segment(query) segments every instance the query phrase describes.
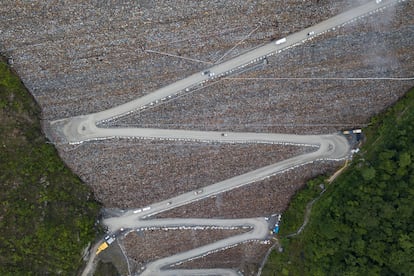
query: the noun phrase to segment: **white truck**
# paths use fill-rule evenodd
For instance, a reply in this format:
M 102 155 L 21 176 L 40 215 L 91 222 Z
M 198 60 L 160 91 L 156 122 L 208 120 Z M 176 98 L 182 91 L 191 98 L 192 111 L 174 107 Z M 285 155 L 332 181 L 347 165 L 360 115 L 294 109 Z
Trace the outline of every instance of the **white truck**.
M 286 42 L 286 38 L 283 38 L 278 40 L 274 43 L 277 45 L 281 44 Z

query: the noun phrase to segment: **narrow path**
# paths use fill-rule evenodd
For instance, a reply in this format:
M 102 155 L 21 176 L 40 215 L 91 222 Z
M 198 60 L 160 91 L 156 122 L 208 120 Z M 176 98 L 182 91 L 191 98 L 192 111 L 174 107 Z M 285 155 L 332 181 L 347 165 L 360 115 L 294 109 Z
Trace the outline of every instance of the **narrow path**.
M 304 229 L 309 221 L 309 219 L 311 212 L 313 206 L 316 201 L 319 200 L 319 199 L 325 191 L 327 189 L 324 189 L 318 196 L 309 202 L 306 206 L 304 218 L 304 220 L 302 224 L 298 229 L 296 232 L 289 234 L 284 237 L 288 238 L 293 237 L 299 235 Z
M 326 188 L 324 188 L 318 196 L 309 202 L 306 206 L 304 218 L 304 220 L 302 224 L 295 233 L 292 233 L 286 236 L 287 238 L 296 236 L 300 234 L 304 229 L 308 223 L 309 221 L 313 205 L 317 202 L 326 190 Z M 348 158 L 345 162 L 344 166 L 335 172 L 327 181 L 329 184 L 333 182 L 346 168 L 348 165 Z

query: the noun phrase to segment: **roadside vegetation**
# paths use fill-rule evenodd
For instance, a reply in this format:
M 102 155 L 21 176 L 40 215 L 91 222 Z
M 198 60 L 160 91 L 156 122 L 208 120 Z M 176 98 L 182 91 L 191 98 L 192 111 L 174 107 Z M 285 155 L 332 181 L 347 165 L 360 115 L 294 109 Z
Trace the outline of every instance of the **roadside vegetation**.
M 262 275 L 414 275 L 414 183 L 414 88 L 399 101 L 385 112 L 373 118 L 369 127 L 364 130 L 366 140 L 360 154 L 356 155 L 348 169 L 335 180 L 313 207 L 309 224 L 301 234 L 293 238 L 285 237 L 300 226 L 299 219 L 304 216 L 305 201 L 309 199 L 310 187 L 298 193 L 283 218 L 281 229 L 281 241 L 284 253 L 272 252 Z
M 82 264 L 82 252 L 89 242 L 93 241 L 96 234 L 94 224 L 100 208 L 87 186 L 62 163 L 53 145 L 49 144 L 41 131 L 40 122 L 40 109 L 19 79 L 8 67 L 4 61 L 0 61 L 0 214 L 0 275 L 42 275 L 51 274 L 74 275 Z
M 303 189 L 302 189 L 294 195 L 288 209 L 283 213 L 283 226 L 280 230 L 280 236 L 286 236 L 295 234 L 302 225 L 306 214 L 306 209 L 308 204 L 322 193 L 322 189 L 319 184 L 324 184 L 325 176 L 320 176 L 316 178 L 308 181 Z

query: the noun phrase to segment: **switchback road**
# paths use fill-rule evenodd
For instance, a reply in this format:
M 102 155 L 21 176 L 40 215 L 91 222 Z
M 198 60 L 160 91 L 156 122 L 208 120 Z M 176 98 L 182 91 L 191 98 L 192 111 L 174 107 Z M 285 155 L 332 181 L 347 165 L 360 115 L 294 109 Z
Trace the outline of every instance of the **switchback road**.
M 232 223 L 249 225 L 251 231 L 149 263 L 141 274 L 146 275 L 203 275 L 217 274 L 224 275 L 238 275 L 235 271 L 226 269 L 204 270 L 174 270 L 167 267 L 194 258 L 243 242 L 254 240 L 266 240 L 269 226 L 264 218 L 246 219 L 239 220 L 173 219 L 146 220 L 146 218 L 161 212 L 240 187 L 302 165 L 319 160 L 338 160 L 349 157 L 350 148 L 345 138 L 338 134 L 324 135 L 293 135 L 256 133 L 216 132 L 138 128 L 107 128 L 97 127 L 99 123 L 115 119 L 136 111 L 145 109 L 172 99 L 178 94 L 185 93 L 202 86 L 207 82 L 236 72 L 251 64 L 259 62 L 267 57 L 301 44 L 323 33 L 334 30 L 368 14 L 374 13 L 404 0 L 376 0 L 340 14 L 311 27 L 260 47 L 183 79 L 130 102 L 101 112 L 64 119 L 51 122 L 61 137 L 65 139 L 67 143 L 76 144 L 94 140 L 109 139 L 115 137 L 134 137 L 145 139 L 182 140 L 207 142 L 236 143 L 264 143 L 298 145 L 314 147 L 316 151 L 288 159 L 217 183 L 198 190 L 182 194 L 168 200 L 152 204 L 138 209 L 127 211 L 123 215 L 106 219 L 102 222 L 108 227 L 110 232 L 116 232 L 122 228 L 136 229 L 148 227 L 167 227 L 188 225 L 192 227 L 203 225 L 216 225 L 220 227 L 227 227 Z M 91 256 L 90 263 L 93 262 L 95 256 Z M 88 274 L 90 270 L 85 270 L 83 274 Z
M 127 222 L 128 228 L 140 229 L 151 228 L 171 228 L 175 229 L 180 228 L 205 227 L 209 228 L 228 229 L 241 228 L 250 229 L 250 231 L 211 243 L 203 246 L 149 263 L 141 275 L 229 275 L 238 275 L 234 270 L 228 269 L 205 269 L 201 270 L 165 269 L 161 269 L 191 259 L 198 258 L 216 251 L 248 241 L 261 240 L 266 240 L 269 235 L 269 225 L 265 218 L 247 218 L 245 219 L 159 219 L 147 221 L 148 220 L 135 220 L 133 223 Z
M 222 181 L 192 192 L 185 193 L 165 201 L 160 202 L 132 211 L 127 212 L 122 216 L 122 223 L 117 222 L 120 218 L 113 218 L 103 221 L 112 232 L 122 227 L 126 228 L 127 221 L 131 222 L 143 218 L 196 201 L 246 185 L 254 182 L 259 181 L 281 172 L 318 160 L 340 160 L 346 158 L 349 153 L 350 147 L 346 139 L 342 136 L 337 134 L 316 136 L 317 135 L 292 135 L 270 134 L 250 134 L 248 141 L 256 141 L 272 143 L 296 145 L 307 145 L 317 147 L 317 151 L 293 157 L 271 165 Z M 236 133 L 230 133 L 222 139 L 231 137 L 233 142 L 244 142 L 242 134 Z M 216 140 L 220 142 L 220 135 L 217 135 Z M 204 137 L 203 141 L 208 140 Z
M 204 74 L 200 72 L 157 90 L 140 98 L 107 110 L 96 113 L 50 122 L 56 126 L 62 137 L 64 137 L 68 143 L 74 144 L 92 140 L 107 139 L 120 135 L 123 137 L 140 137 L 141 129 L 129 129 L 129 131 L 120 132 L 109 128 L 105 130 L 101 128 L 97 128 L 95 124 L 124 116 L 138 110 L 143 110 L 154 105 L 170 99 L 177 95 L 191 90 L 203 84 L 208 81 L 231 74 L 251 64 L 262 60 L 266 57 L 276 54 L 282 51 L 301 44 L 319 35 L 345 25 L 355 20 L 368 14 L 372 14 L 404 0 L 375 0 L 340 14 L 329 19 L 279 40 L 284 42 L 278 44 L 272 42 L 229 60 L 202 71 L 209 73 Z

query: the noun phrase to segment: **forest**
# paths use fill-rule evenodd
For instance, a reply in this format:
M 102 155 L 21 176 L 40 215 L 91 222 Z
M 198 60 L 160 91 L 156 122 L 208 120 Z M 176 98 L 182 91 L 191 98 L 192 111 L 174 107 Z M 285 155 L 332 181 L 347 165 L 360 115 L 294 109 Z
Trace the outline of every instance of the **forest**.
M 298 227 L 298 216 L 303 218 L 304 206 L 302 193 L 306 195 L 312 194 L 311 190 L 317 187 L 314 182 L 296 195 L 287 211 L 283 221 L 280 240 L 284 251 L 272 253 L 262 275 L 414 275 L 414 121 L 414 88 L 394 105 L 381 114 L 373 118 L 369 126 L 364 131 L 364 143 L 359 153 L 354 156 L 351 164 L 346 171 L 333 182 L 313 207 L 309 223 L 301 234 L 291 238 L 286 238 L 293 226 Z M 313 192 L 313 197 L 318 193 Z M 282 229 L 286 226 L 287 231 Z
M 94 225 L 100 208 L 89 188 L 63 164 L 53 146 L 46 139 L 42 133 L 40 123 L 41 113 L 39 107 L 16 75 L 8 67 L 6 63 L 0 60 L 0 213 L 0 275 L 75 275 L 82 264 L 82 252 L 89 242 L 93 242 L 98 230 Z

